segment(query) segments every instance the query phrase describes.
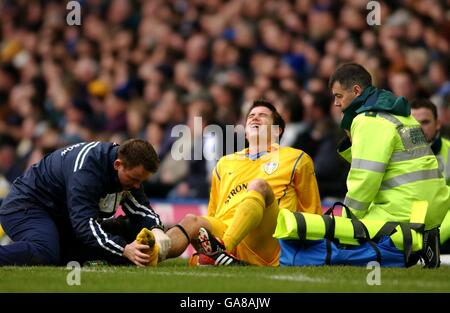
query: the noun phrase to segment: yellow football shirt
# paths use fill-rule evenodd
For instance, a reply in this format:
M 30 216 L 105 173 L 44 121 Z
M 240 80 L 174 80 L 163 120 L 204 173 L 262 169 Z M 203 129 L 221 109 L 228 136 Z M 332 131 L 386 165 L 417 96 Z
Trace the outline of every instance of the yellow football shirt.
M 284 208 L 293 211 L 321 214 L 320 198 L 312 160 L 306 153 L 298 149 L 274 145 L 265 154 L 257 156 L 248 155 L 248 148 L 230 155 L 226 155 L 219 160 L 213 172 L 208 212 L 208 216 L 212 216 L 221 220 L 229 226 L 236 210 L 244 197 L 249 182 L 257 178 L 266 180 L 271 187 L 280 208 Z

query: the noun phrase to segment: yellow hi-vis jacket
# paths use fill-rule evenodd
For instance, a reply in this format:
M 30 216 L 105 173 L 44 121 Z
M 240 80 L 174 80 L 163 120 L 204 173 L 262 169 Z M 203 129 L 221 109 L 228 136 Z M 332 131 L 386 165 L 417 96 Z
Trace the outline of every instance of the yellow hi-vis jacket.
M 440 137 L 438 137 L 432 145 L 431 147 L 436 154 L 437 160 L 438 158 L 439 168 L 446 180 L 447 185 L 450 186 L 450 156 L 449 158 L 450 150 L 450 140 Z M 440 243 L 443 244 L 450 239 L 450 207 L 448 209 L 447 213 L 440 227 Z
M 350 126 L 351 142 L 351 147 L 340 154 L 352 164 L 347 179 L 348 190 L 344 202 L 359 219 L 410 222 L 411 211 L 416 202 L 425 201 L 429 204 L 425 218 L 425 231 L 439 226 L 448 210 L 450 193 L 439 170 L 437 160 L 426 141 L 419 124 L 413 117 L 395 115 L 383 112 L 362 112 L 355 116 Z
M 440 148 L 436 156 L 438 160 L 439 166 L 439 168 L 443 175 L 446 181 L 447 185 L 450 185 L 450 160 L 449 156 L 450 152 L 450 141 L 447 139 L 440 137 L 437 139 L 440 140 Z M 434 148 L 433 147 L 434 143 L 432 146 L 432 150 Z

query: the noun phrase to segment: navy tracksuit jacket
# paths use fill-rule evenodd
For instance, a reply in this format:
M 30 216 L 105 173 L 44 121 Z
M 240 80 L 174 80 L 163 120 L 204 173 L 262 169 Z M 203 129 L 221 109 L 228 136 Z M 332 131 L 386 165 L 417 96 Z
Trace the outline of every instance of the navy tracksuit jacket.
M 6 232 L 14 242 L 10 245 L 0 247 L 0 265 L 17 264 L 58 264 L 60 261 L 58 221 L 63 220 L 70 221 L 69 226 L 77 241 L 85 247 L 102 252 L 107 256 L 122 256 L 126 242 L 124 237 L 108 233 L 101 225 L 102 218 L 112 217 L 120 203 L 123 210 L 133 223 L 143 227 L 153 228 L 154 227 L 163 228 L 160 218 L 151 208 L 142 188 L 123 191 L 113 164 L 117 157 L 118 145 L 113 143 L 92 142 L 76 144 L 56 151 L 48 155 L 15 180 L 10 192 L 4 200 L 0 209 L 0 221 Z

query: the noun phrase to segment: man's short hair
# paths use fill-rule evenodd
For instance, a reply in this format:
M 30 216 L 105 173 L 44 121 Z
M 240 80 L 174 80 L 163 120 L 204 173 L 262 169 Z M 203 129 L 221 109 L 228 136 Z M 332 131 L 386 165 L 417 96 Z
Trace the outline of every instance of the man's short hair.
M 128 169 L 136 167 L 142 165 L 146 171 L 153 173 L 157 171 L 160 161 L 158 156 L 152 145 L 148 142 L 144 140 L 138 139 L 130 139 L 121 144 L 118 150 L 118 157 L 122 162 L 123 166 Z
M 411 108 L 413 109 L 417 109 L 424 108 L 429 109 L 432 113 L 435 119 L 437 119 L 438 114 L 437 113 L 437 109 L 435 104 L 431 101 L 425 98 L 419 98 L 412 100 L 410 103 Z
M 331 89 L 334 83 L 337 82 L 345 89 L 347 90 L 354 85 L 360 85 L 364 89 L 372 84 L 372 79 L 370 73 L 362 66 L 356 63 L 345 63 L 337 68 L 335 72 L 331 76 L 329 80 L 329 88 Z
M 286 125 L 285 121 L 283 119 L 279 113 L 276 109 L 272 104 L 272 103 L 264 99 L 258 99 L 256 100 L 255 100 L 250 108 L 246 116 L 247 119 L 250 113 L 254 108 L 262 106 L 267 108 L 272 112 L 273 124 L 274 125 L 278 125 L 281 130 L 281 132 L 279 138 L 280 140 L 284 132 Z

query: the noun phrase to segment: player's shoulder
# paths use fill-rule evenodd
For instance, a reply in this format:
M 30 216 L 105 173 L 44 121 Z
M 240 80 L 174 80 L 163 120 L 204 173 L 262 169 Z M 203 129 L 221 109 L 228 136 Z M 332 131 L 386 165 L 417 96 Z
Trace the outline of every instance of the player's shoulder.
M 281 154 L 291 157 L 300 158 L 307 157 L 305 158 L 310 158 L 310 156 L 304 151 L 302 149 L 290 147 L 288 146 L 282 146 L 284 147 L 280 147 L 280 153 L 283 153 Z
M 86 169 L 95 168 L 102 168 L 106 167 L 110 160 L 114 158 L 115 153 L 112 149 L 116 146 L 114 143 L 97 141 L 92 141 L 90 142 L 81 143 L 78 145 L 74 145 L 75 148 L 71 150 L 71 146 L 67 148 L 66 153 L 69 162 L 66 165 L 70 167 L 72 162 L 75 164 L 73 169 L 75 173 L 84 168 Z
M 285 160 L 285 162 L 288 162 L 295 165 L 293 166 L 296 168 L 302 168 L 304 165 L 309 164 L 309 166 L 313 166 L 313 161 L 309 154 L 308 154 L 304 151 L 300 149 L 291 147 L 281 147 L 280 150 L 281 158 Z
M 383 112 L 366 111 L 360 113 L 353 119 L 352 126 L 356 124 L 360 124 L 369 125 L 371 124 L 376 125 L 389 126 L 395 129 L 398 125 L 396 124 L 404 124 L 404 123 L 408 124 L 412 121 L 409 116 L 407 117 L 395 115 Z
M 303 150 L 296 148 L 295 148 L 288 146 L 279 146 L 279 149 L 281 153 L 287 154 L 291 154 L 295 155 L 296 154 L 300 154 L 304 152 Z
M 225 170 L 242 166 L 242 161 L 247 159 L 246 158 L 246 149 L 243 149 L 243 150 L 228 154 L 221 157 L 218 161 L 216 165 L 216 169 L 215 170 L 219 173 L 223 170 Z
M 240 160 L 245 159 L 246 153 L 247 155 L 248 150 L 246 147 L 245 149 L 232 153 L 223 156 L 219 159 L 218 163 L 227 163 L 236 161 Z

